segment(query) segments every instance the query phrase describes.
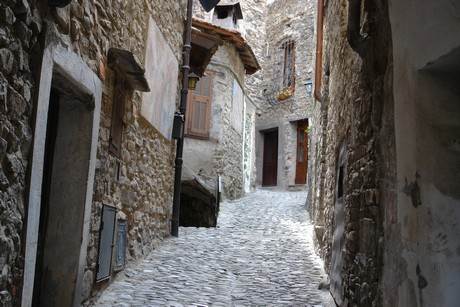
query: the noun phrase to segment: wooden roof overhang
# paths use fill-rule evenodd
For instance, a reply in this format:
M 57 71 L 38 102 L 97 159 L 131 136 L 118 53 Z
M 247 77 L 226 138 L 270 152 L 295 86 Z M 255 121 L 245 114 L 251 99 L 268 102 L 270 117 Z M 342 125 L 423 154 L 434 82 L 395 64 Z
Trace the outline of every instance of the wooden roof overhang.
M 125 79 L 131 87 L 135 90 L 146 92 L 149 92 L 150 90 L 148 83 L 145 77 L 145 70 L 139 60 L 135 57 L 133 53 L 127 50 L 115 48 L 110 48 L 107 55 L 108 63 L 109 67 L 115 70 L 119 73 L 123 75 Z
M 216 52 L 219 46 L 223 45 L 224 41 L 217 36 L 201 32 L 199 29 L 193 28 L 192 29 L 191 43 L 190 60 L 190 65 L 191 71 L 200 77 L 204 75 L 206 68 L 215 52 Z
M 192 38 L 191 61 L 192 63 L 192 58 L 199 62 L 200 57 L 205 57 L 207 61 L 203 69 L 205 69 L 215 51 L 216 51 L 218 46 L 222 45 L 224 42 L 228 42 L 234 45 L 242 61 L 247 74 L 251 75 L 260 70 L 260 66 L 252 49 L 243 37 L 239 31 L 231 30 L 226 29 L 204 21 L 196 19 L 193 19 L 192 26 L 193 24 Z M 198 37 L 201 39 L 211 40 L 216 43 L 214 52 L 202 53 L 206 50 L 212 50 L 210 49 L 205 49 L 205 50 L 197 48 L 194 51 L 194 42 L 193 33 L 195 33 L 197 38 L 196 42 L 198 42 Z M 201 43 L 202 48 L 206 48 L 204 42 Z

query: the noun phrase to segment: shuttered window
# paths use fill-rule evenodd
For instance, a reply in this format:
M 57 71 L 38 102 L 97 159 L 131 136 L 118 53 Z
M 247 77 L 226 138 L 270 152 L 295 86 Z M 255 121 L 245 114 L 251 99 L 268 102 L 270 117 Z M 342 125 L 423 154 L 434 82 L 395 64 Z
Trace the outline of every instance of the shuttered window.
M 126 95 L 127 91 L 125 90 L 124 83 L 123 79 L 117 75 L 115 83 L 113 102 L 111 123 L 109 145 L 109 152 L 121 160 L 122 145 L 122 141 L 124 122 L 124 116 Z
M 197 82 L 195 90 L 190 90 L 187 99 L 187 107 L 186 130 L 186 136 L 202 138 L 209 138 L 210 122 L 211 109 L 213 73 L 208 70 L 205 75 Z

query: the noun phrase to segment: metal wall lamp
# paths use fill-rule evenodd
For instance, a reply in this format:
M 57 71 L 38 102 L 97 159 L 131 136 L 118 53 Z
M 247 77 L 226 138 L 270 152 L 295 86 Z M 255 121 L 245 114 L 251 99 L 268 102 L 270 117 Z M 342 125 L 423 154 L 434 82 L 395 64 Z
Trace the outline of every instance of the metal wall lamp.
M 190 90 L 194 90 L 196 89 L 196 85 L 199 80 L 199 76 L 192 72 L 188 74 L 188 89 Z
M 312 93 L 312 81 L 310 78 L 305 81 L 306 90 L 309 96 L 311 97 Z

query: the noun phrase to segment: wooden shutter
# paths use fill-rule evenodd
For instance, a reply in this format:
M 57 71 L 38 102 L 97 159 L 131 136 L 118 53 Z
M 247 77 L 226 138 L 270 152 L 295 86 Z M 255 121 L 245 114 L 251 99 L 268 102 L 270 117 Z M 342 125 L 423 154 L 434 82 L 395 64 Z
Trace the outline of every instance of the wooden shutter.
M 212 86 L 213 76 L 212 72 L 207 71 L 205 76 L 201 77 L 196 86 L 196 90 L 190 90 L 188 94 L 187 101 L 186 135 L 188 136 L 202 138 L 209 138 L 212 94 Z
M 123 86 L 124 82 L 120 77 L 116 77 L 114 92 L 112 111 L 111 126 L 110 132 L 109 147 L 109 152 L 121 160 L 122 145 L 122 141 L 124 121 L 125 102 L 126 96 L 126 91 Z
M 297 123 L 297 152 L 296 167 L 296 171 L 295 184 L 306 184 L 306 178 L 308 167 L 308 139 L 307 135 L 306 130 L 308 126 L 308 120 L 302 120 Z

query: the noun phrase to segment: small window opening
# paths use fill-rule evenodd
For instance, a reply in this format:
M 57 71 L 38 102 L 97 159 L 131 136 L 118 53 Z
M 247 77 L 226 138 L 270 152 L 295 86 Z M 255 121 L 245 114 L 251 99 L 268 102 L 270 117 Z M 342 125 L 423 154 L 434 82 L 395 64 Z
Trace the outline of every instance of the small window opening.
M 124 125 L 124 121 L 125 101 L 127 95 L 123 78 L 117 75 L 115 83 L 112 110 L 111 126 L 110 131 L 109 152 L 121 160 L 122 146 L 122 141 Z
M 117 182 L 120 181 L 120 167 L 121 165 L 119 161 L 117 160 L 116 159 L 115 166 L 115 172 L 114 177 Z
M 344 167 L 343 165 L 339 167 L 338 185 L 337 195 L 338 199 L 339 199 L 343 197 L 343 192 L 344 174 Z
M 220 8 L 217 12 L 217 15 L 218 19 L 224 19 L 228 18 L 229 12 L 229 10 L 225 8 L 221 9 Z

